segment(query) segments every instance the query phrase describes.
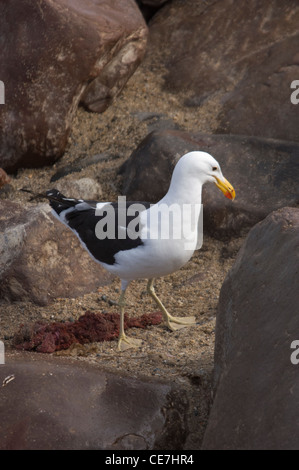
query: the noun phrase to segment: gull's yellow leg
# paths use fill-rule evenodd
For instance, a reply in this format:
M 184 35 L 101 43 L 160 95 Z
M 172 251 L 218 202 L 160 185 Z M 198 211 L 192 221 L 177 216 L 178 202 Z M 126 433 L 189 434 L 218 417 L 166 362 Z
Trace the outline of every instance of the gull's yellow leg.
M 119 351 L 123 351 L 127 349 L 141 346 L 142 342 L 142 340 L 135 339 L 127 337 L 127 336 L 124 331 L 124 322 L 125 296 L 126 288 L 122 290 L 118 304 L 120 307 L 120 329 L 118 343 L 118 349 Z
M 191 326 L 196 324 L 196 319 L 194 316 L 190 317 L 175 317 L 169 314 L 168 312 L 158 297 L 155 291 L 154 286 L 154 279 L 149 279 L 147 286 L 147 291 L 157 304 L 162 311 L 163 316 L 166 323 L 169 329 L 173 331 L 186 327 Z

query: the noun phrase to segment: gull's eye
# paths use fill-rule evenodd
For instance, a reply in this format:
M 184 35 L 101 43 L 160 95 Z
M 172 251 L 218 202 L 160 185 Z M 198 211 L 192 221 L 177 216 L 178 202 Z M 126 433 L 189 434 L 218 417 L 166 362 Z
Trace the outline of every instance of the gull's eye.
M 217 171 L 217 167 L 213 167 L 212 169 L 213 171 Z

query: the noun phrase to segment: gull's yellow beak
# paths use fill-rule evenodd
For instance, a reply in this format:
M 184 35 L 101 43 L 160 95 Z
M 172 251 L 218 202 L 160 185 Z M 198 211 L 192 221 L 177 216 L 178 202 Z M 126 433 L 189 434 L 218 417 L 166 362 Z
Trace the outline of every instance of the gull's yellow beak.
M 233 187 L 225 178 L 222 180 L 221 180 L 216 177 L 215 176 L 216 181 L 215 183 L 218 188 L 223 192 L 226 197 L 232 200 L 236 199 L 235 198 L 235 191 Z

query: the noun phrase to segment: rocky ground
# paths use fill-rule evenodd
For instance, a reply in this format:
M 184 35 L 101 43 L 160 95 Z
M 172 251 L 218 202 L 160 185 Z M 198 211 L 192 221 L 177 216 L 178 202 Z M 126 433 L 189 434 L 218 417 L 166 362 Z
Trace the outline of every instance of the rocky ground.
M 145 329 L 134 329 L 129 333 L 145 341 L 140 349 L 118 352 L 116 341 L 74 347 L 59 353 L 80 360 L 100 364 L 109 371 L 125 371 L 134 376 L 149 376 L 174 381 L 188 390 L 190 402 L 190 415 L 189 420 L 190 432 L 188 448 L 196 448 L 199 444 L 207 417 L 211 395 L 211 374 L 213 363 L 215 318 L 219 292 L 226 274 L 232 265 L 243 239 L 237 239 L 224 243 L 206 236 L 201 250 L 195 253 L 190 262 L 178 272 L 156 282 L 157 292 L 171 313 L 177 315 L 196 315 L 197 326 L 180 330 L 174 333 L 169 332 L 162 324 Z M 22 186 L 38 192 L 56 185 L 49 180 L 57 171 L 91 156 L 103 153 L 104 159 L 100 163 L 88 166 L 78 173 L 71 173 L 59 180 L 60 187 L 80 178 L 93 177 L 101 186 L 103 200 L 115 200 L 120 193 L 122 180 L 118 173 L 119 168 L 149 131 L 149 121 L 152 129 L 162 124 L 150 113 L 163 115 L 181 129 L 209 133 L 216 127 L 215 108 L 219 97 L 208 101 L 199 108 L 191 108 L 184 105 L 186 96 L 182 93 L 171 94 L 161 90 L 163 79 L 163 70 L 147 61 L 142 64 L 113 105 L 102 114 L 94 114 L 79 108 L 76 116 L 67 151 L 61 160 L 51 167 L 21 170 L 11 179 L 11 190 L 5 193 L 5 198 L 28 204 L 28 196 L 18 191 Z M 12 339 L 21 324 L 32 323 L 39 320 L 48 321 L 64 321 L 75 320 L 86 311 L 116 312 L 120 286 L 119 280 L 115 279 L 113 283 L 81 298 L 71 299 L 62 298 L 44 307 L 24 302 L 0 305 L 0 331 L 8 349 L 12 348 Z M 133 282 L 127 296 L 127 311 L 130 316 L 136 316 L 155 311 L 156 307 L 147 295 L 145 280 Z

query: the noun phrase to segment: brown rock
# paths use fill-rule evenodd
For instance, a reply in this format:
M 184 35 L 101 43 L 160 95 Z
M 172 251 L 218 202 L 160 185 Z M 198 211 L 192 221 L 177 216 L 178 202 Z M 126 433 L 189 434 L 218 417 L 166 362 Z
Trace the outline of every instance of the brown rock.
M 164 382 L 153 379 L 137 379 L 105 372 L 98 367 L 90 364 L 74 362 L 69 359 L 44 357 L 40 355 L 29 354 L 7 355 L 5 365 L 0 366 L 0 387 L 7 376 L 15 377 L 6 386 L 1 387 L 0 402 L 1 423 L 0 450 L 135 450 L 148 449 L 179 450 L 183 448 L 188 432 L 186 421 L 188 402 L 185 389 L 176 386 L 171 382 Z
M 204 449 L 298 449 L 299 391 L 298 365 L 291 363 L 292 341 L 298 340 L 299 322 L 298 310 L 299 300 L 299 208 L 284 208 L 271 214 L 251 230 L 222 286 L 219 302 L 216 327 L 215 368 L 216 394 L 203 444 Z
M 291 102 L 291 84 L 299 75 L 298 51 L 299 33 L 296 37 L 287 38 L 281 42 L 274 45 L 267 51 L 267 60 L 265 60 L 266 54 L 264 50 L 256 56 L 256 65 L 249 69 L 245 76 L 232 91 L 225 96 L 219 118 L 219 125 L 216 132 L 223 133 L 244 134 L 265 137 L 271 137 L 299 142 L 298 124 L 299 120 L 298 116 L 299 110 L 297 106 Z M 299 11 L 297 15 L 299 21 Z
M 102 189 L 99 183 L 95 179 L 87 177 L 83 177 L 85 178 L 80 178 L 71 180 L 67 179 L 61 180 L 55 183 L 55 189 L 57 189 L 62 193 L 69 197 L 80 199 L 91 200 L 101 200 L 102 195 Z
M 1 188 L 10 182 L 10 179 L 6 172 L 1 168 L 0 169 L 0 188 Z
M 269 2 L 238 0 L 211 0 L 200 2 L 174 0 L 157 13 L 150 25 L 148 61 L 166 67 L 165 86 L 166 91 L 179 92 L 183 91 L 187 94 L 186 105 L 199 106 L 212 95 L 222 95 L 227 92 L 223 99 L 223 108 L 218 132 L 269 137 L 286 140 L 298 141 L 298 106 L 294 106 L 290 101 L 292 81 L 298 79 L 299 74 L 298 55 L 298 40 L 299 5 L 296 0 L 285 2 L 274 0 Z
M 103 268 L 90 258 L 89 254 L 82 248 L 77 238 L 51 215 L 47 204 L 33 207 L 24 207 L 18 204 L 4 200 L 0 200 L 0 298 L 6 300 L 30 300 L 38 304 L 44 305 L 55 298 L 66 297 L 76 297 L 92 291 L 101 285 L 106 285 L 112 278 Z
M 5 104 L 0 107 L 1 126 L 0 131 L 0 164 L 6 171 L 14 171 L 18 168 L 31 166 L 36 167 L 52 163 L 62 155 L 66 145 L 74 114 L 80 101 L 92 110 L 103 111 L 122 88 L 139 63 L 145 50 L 147 29 L 141 14 L 134 0 L 91 1 L 82 3 L 76 0 L 25 0 L 21 2 L 17 0 L 9 0 L 0 4 L 0 27 L 3 41 L 0 60 L 1 78 L 5 85 Z
M 151 202 L 156 202 L 165 195 L 168 189 L 173 168 L 179 157 L 192 150 L 203 150 L 211 154 L 219 161 L 224 175 L 233 185 L 236 191 L 236 198 L 233 203 L 225 198 L 221 192 L 212 184 L 206 184 L 203 189 L 204 219 L 204 230 L 216 237 L 221 238 L 234 235 L 240 235 L 265 217 L 274 210 L 287 205 L 296 206 L 299 202 L 298 188 L 299 174 L 299 164 L 298 160 L 299 144 L 277 140 L 240 136 L 193 134 L 176 131 L 158 131 L 150 134 L 143 140 L 122 167 L 124 184 L 123 192 L 131 200 L 147 200 Z

